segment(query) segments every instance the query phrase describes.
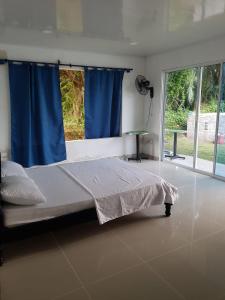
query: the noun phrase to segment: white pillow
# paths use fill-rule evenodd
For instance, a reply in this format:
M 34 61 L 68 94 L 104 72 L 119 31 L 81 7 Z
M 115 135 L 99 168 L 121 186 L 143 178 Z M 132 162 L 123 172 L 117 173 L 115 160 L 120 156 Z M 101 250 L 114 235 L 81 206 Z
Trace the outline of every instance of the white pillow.
M 2 161 L 1 170 L 1 175 L 2 177 L 9 176 L 19 176 L 28 177 L 23 167 L 19 164 L 12 161 Z
M 8 203 L 18 205 L 35 205 L 37 204 L 46 202 L 46 199 L 39 189 L 38 187 L 33 180 L 28 177 L 16 176 L 8 176 L 2 178 L 1 191 L 2 200 Z

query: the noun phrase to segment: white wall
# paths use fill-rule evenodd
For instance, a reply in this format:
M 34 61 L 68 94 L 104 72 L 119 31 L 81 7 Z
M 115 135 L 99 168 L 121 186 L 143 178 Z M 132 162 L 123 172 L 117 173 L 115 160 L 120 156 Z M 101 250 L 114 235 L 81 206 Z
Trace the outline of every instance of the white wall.
M 63 62 L 68 63 L 90 65 L 133 68 L 135 70 L 130 73 L 125 73 L 123 89 L 122 118 L 122 133 L 132 130 L 143 129 L 144 123 L 144 98 L 137 93 L 134 85 L 134 81 L 137 74 L 141 74 L 145 75 L 145 68 L 146 62 L 145 58 L 128 56 L 117 56 L 83 52 L 66 51 L 54 49 L 19 46 L 0 44 L 0 58 L 4 58 L 41 61 L 55 62 L 59 59 Z M 135 141 L 134 137 L 124 137 L 122 138 L 116 138 L 76 141 L 67 143 L 67 149 L 68 159 L 72 160 L 82 158 L 87 156 L 91 157 L 104 156 L 116 156 L 135 153 Z M 0 151 L 4 152 L 6 151 L 10 152 L 10 141 L 9 98 L 8 80 L 7 67 L 1 65 L 0 68 Z
M 225 37 L 222 38 L 217 39 L 203 43 L 190 46 L 184 48 L 169 52 L 151 56 L 147 58 L 147 71 L 146 69 L 147 76 L 150 80 L 155 90 L 155 95 L 153 102 L 151 114 L 151 118 L 149 124 L 149 129 L 151 133 L 150 137 L 145 140 L 144 152 L 149 154 L 159 159 L 162 147 L 161 142 L 163 111 L 164 97 L 163 93 L 164 81 L 164 73 L 169 70 L 188 66 L 192 66 L 198 64 L 202 64 L 215 63 L 221 61 L 225 61 Z M 146 107 L 145 111 L 147 111 L 147 101 L 146 103 Z

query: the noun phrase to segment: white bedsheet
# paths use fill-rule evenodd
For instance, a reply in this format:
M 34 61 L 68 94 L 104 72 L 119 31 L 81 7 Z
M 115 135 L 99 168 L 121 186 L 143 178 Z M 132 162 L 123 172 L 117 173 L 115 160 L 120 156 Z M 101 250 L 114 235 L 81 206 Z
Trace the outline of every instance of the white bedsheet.
M 102 224 L 113 219 L 141 210 L 148 208 L 152 205 L 160 205 L 166 202 L 173 204 L 175 200 L 177 191 L 175 188 L 160 177 L 121 160 L 117 159 L 103 159 L 101 160 L 91 161 L 73 164 L 66 164 L 60 166 L 70 178 L 73 178 L 75 182 L 79 183 L 94 199 L 99 221 Z
M 40 189 L 47 199 L 47 203 L 31 207 L 17 207 L 7 206 L 4 208 L 6 225 L 13 225 L 50 218 L 82 210 L 95 207 L 96 209 L 100 225 L 108 221 L 149 207 L 152 205 L 160 205 L 164 203 L 169 203 L 173 204 L 176 198 L 177 192 L 176 188 L 161 178 L 145 170 L 137 168 L 133 165 L 114 158 L 96 160 L 62 164 L 53 166 L 27 169 L 27 174 L 36 182 Z

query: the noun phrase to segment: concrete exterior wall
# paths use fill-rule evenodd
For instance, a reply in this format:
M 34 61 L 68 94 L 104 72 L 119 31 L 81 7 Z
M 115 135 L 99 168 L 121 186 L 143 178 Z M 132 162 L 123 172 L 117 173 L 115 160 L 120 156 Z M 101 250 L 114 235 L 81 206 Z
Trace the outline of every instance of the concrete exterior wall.
M 215 141 L 216 123 L 217 114 L 215 113 L 200 113 L 199 116 L 199 121 L 198 136 L 199 140 L 204 141 L 214 142 Z M 191 113 L 190 112 L 187 122 L 187 137 L 193 139 L 195 130 L 195 112 Z M 218 135 L 225 135 L 225 112 L 220 114 Z

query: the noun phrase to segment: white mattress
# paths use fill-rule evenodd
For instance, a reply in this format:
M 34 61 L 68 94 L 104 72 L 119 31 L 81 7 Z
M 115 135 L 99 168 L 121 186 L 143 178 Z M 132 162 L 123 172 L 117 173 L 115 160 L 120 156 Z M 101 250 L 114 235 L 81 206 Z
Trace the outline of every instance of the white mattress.
M 43 220 L 52 218 L 92 208 L 94 208 L 94 201 L 92 196 L 87 192 L 77 183 L 74 180 L 67 176 L 59 166 L 53 165 L 55 166 L 45 166 L 26 169 L 27 174 L 35 181 L 46 198 L 48 202 L 33 206 L 26 206 L 4 205 L 4 210 L 5 224 L 7 227 L 23 224 Z
M 162 204 L 165 202 L 173 204 L 176 194 L 176 189 L 161 178 L 147 171 L 138 168 L 119 159 L 111 158 L 80 162 L 70 163 L 26 169 L 27 174 L 35 181 L 46 198 L 48 202 L 34 206 L 21 206 L 5 205 L 4 209 L 5 223 L 8 227 L 47 219 L 96 207 L 100 224 L 115 218 L 149 207 L 151 205 Z

